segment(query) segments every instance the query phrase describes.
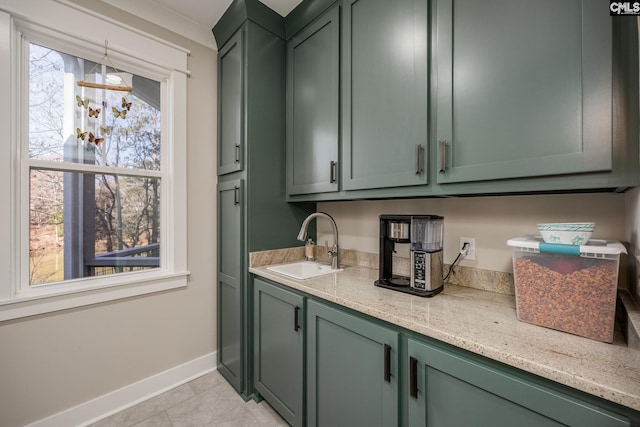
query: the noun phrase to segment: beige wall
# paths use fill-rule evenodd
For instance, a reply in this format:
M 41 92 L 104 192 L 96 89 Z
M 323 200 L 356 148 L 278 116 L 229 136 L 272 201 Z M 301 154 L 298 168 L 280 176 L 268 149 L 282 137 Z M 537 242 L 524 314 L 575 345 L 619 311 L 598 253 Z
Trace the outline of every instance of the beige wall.
M 17 426 L 38 420 L 153 375 L 215 351 L 215 226 L 216 56 L 216 52 L 111 7 L 106 3 L 95 0 L 76 2 L 191 50 L 189 65 L 192 74 L 188 82 L 188 140 L 183 142 L 188 145 L 188 241 L 190 280 L 186 289 L 140 297 L 12 321 L 0 323 L 0 426 Z
M 529 234 L 537 234 L 536 224 L 543 222 L 564 222 L 595 221 L 596 227 L 593 237 L 625 240 L 625 194 L 598 194 L 482 197 L 463 198 L 423 199 L 319 203 L 317 209 L 333 216 L 338 226 L 341 248 L 377 253 L 379 245 L 378 240 L 379 214 L 434 214 L 444 216 L 445 229 L 444 256 L 445 262 L 450 263 L 457 255 L 460 237 L 474 237 L 476 241 L 476 261 L 462 261 L 461 265 L 497 271 L 511 271 L 511 251 L 506 243 L 508 239 Z M 321 220 L 318 224 L 318 241 L 323 245 L 325 240 L 331 241 L 330 227 Z

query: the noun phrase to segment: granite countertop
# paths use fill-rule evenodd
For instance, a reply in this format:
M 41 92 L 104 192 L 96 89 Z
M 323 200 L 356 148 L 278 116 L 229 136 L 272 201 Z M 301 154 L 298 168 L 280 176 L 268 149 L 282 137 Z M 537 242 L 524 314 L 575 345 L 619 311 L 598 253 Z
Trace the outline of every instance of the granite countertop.
M 516 316 L 515 297 L 466 287 L 446 284 L 443 292 L 432 298 L 424 298 L 373 286 L 379 271 L 364 267 L 346 267 L 343 271 L 304 280 L 297 280 L 272 272 L 264 266 L 250 268 L 249 272 L 289 287 L 467 350 L 636 410 L 640 410 L 640 352 L 629 348 L 620 331 L 616 331 L 614 343 L 608 344 L 518 321 Z

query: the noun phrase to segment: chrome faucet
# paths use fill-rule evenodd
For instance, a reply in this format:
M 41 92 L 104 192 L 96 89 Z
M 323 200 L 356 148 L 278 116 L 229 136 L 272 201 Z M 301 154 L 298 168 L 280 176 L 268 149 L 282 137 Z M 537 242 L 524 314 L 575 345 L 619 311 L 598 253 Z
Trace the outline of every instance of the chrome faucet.
M 337 226 L 333 218 L 329 215 L 323 212 L 317 212 L 309 215 L 303 222 L 299 233 L 297 239 L 301 241 L 306 241 L 307 237 L 307 230 L 308 226 L 312 219 L 319 217 L 325 218 L 331 223 L 333 231 L 333 245 L 330 251 L 327 248 L 327 254 L 331 261 L 331 269 L 339 269 L 339 258 L 338 235 L 338 231 Z

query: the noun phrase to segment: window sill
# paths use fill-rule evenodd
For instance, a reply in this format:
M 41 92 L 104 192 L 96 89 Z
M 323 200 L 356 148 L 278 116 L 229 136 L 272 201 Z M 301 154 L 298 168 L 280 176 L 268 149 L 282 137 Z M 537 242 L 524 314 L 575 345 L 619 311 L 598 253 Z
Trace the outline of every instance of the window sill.
M 148 294 L 186 287 L 188 281 L 189 271 L 177 273 L 164 273 L 131 278 L 127 281 L 120 281 L 112 285 L 89 288 L 77 291 L 65 291 L 22 297 L 0 301 L 0 322 L 63 310 Z

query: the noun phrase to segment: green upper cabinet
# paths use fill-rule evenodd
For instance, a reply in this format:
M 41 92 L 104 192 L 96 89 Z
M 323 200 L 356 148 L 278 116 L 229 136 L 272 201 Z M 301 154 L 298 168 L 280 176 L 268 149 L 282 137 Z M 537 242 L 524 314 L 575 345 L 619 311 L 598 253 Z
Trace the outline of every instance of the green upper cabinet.
M 232 38 L 228 40 L 219 52 L 218 59 L 218 149 L 217 155 L 218 159 L 217 171 L 218 175 L 222 175 L 243 170 L 244 122 L 243 106 L 244 102 L 244 30 L 238 30 Z
M 330 192 L 338 191 L 339 144 L 339 54 L 340 8 L 336 6 L 305 29 L 288 42 L 287 49 L 287 195 Z
M 438 183 L 449 183 L 607 171 L 612 169 L 612 20 L 600 0 L 486 0 L 435 0 L 436 29 L 434 44 L 435 91 L 437 98 L 436 130 Z
M 337 309 L 312 301 L 307 302 L 307 371 L 307 426 L 398 426 L 398 395 L 399 333 L 395 331 Z
M 621 191 L 640 184 L 638 81 L 637 20 L 609 16 L 599 0 L 395 0 L 303 1 L 286 20 L 288 30 L 295 34 L 289 43 L 287 164 L 289 201 L 351 200 L 358 199 L 598 190 Z M 335 101 L 335 37 L 340 37 L 339 101 Z M 315 103 L 303 104 L 303 88 L 315 95 Z M 339 111 L 339 142 L 334 132 Z M 338 145 L 340 154 L 338 164 L 333 163 Z M 340 7 L 340 31 L 335 30 Z
M 344 190 L 370 189 L 427 184 L 428 124 L 428 0 L 345 0 L 343 4 L 342 41 L 342 148 L 343 170 L 342 182 Z

